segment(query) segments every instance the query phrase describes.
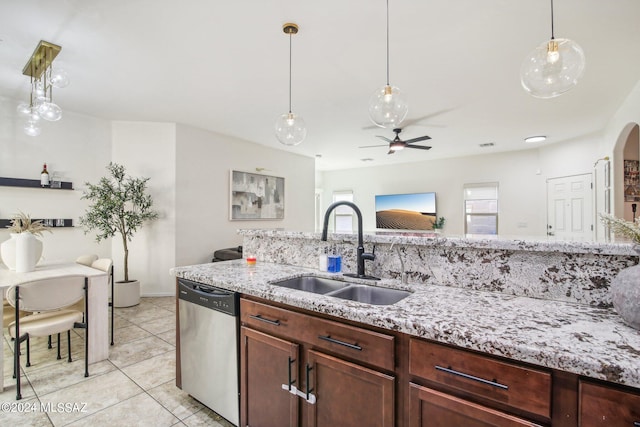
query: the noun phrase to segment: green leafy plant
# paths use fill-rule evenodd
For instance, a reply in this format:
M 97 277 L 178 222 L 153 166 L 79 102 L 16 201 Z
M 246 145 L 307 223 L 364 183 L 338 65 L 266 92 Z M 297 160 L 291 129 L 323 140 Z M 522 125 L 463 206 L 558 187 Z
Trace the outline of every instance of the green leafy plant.
M 90 201 L 90 205 L 85 212 L 84 216 L 80 217 L 80 223 L 85 229 L 85 234 L 92 230 L 97 230 L 96 239 L 97 243 L 118 233 L 121 235 L 124 252 L 124 281 L 129 283 L 128 260 L 128 244 L 137 230 L 142 226 L 144 222 L 156 219 L 158 215 L 152 208 L 153 201 L 150 195 L 146 193 L 146 186 L 149 178 L 134 178 L 126 175 L 124 166 L 111 162 L 106 168 L 109 172 L 109 176 L 102 177 L 97 184 L 86 183 L 88 188 L 84 192 L 82 198 Z
M 446 221 L 444 217 L 439 217 L 441 218 L 437 218 L 433 223 L 433 228 L 434 230 L 439 229 L 443 229 L 445 222 Z
M 21 233 L 28 232 L 36 236 L 42 236 L 43 231 L 51 232 L 51 230 L 43 225 L 42 220 L 33 221 L 29 215 L 19 211 L 19 214 L 14 214 L 11 219 L 11 225 L 7 227 L 10 233 Z
M 636 218 L 635 222 L 625 220 L 606 213 L 600 213 L 599 215 L 602 223 L 607 227 L 615 234 L 624 236 L 630 239 L 636 244 L 640 244 L 640 218 Z

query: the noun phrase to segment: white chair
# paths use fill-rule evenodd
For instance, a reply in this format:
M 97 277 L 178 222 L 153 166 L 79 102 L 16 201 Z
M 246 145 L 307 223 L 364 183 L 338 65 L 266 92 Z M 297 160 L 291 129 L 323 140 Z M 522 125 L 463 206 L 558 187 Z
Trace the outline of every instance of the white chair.
M 87 326 L 90 318 L 86 301 L 88 301 L 88 277 L 77 275 L 59 277 L 36 280 L 17 286 L 11 286 L 7 291 L 7 301 L 18 313 L 22 310 L 36 313 L 24 317 L 16 316 L 14 321 L 8 325 L 9 335 L 14 339 L 14 375 L 17 385 L 16 400 L 21 400 L 20 363 L 20 346 L 22 342 L 27 341 L 27 361 L 26 366 L 31 366 L 30 359 L 30 337 L 48 336 L 66 331 L 68 344 L 68 361 L 71 362 L 70 330 L 74 328 L 85 328 L 85 377 L 89 376 L 88 369 L 88 341 Z M 84 312 L 64 308 L 72 305 L 84 298 L 85 304 Z M 58 358 L 60 358 L 60 341 L 58 337 Z
M 77 258 L 75 262 L 81 264 L 88 266 L 91 266 L 98 258 L 98 256 L 94 254 L 89 254 L 91 255 L 82 255 Z

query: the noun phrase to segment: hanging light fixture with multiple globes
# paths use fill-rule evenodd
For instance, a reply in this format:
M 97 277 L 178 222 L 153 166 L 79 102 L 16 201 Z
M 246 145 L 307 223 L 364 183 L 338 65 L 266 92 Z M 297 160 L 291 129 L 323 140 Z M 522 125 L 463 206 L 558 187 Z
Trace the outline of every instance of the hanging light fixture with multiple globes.
M 525 90 L 535 97 L 542 98 L 552 98 L 560 95 L 572 89 L 584 72 L 585 64 L 585 57 L 582 48 L 576 43 L 570 39 L 554 37 L 554 17 L 553 0 L 551 0 L 551 39 L 543 43 L 531 52 L 524 60 L 521 67 L 521 83 Z
M 61 69 L 53 69 L 52 65 L 53 61 L 61 50 L 61 46 L 41 40 L 23 70 L 23 75 L 30 76 L 31 88 L 29 103 L 24 102 L 19 104 L 17 109 L 18 113 L 27 118 L 23 130 L 28 136 L 38 136 L 41 132 L 39 122 L 41 118 L 50 121 L 59 121 L 62 116 L 62 109 L 53 102 L 53 87 L 64 88 L 69 84 L 69 79 L 65 71 Z
M 292 112 L 291 91 L 292 71 L 292 36 L 298 33 L 299 27 L 294 23 L 287 23 L 283 25 L 283 32 L 289 36 L 289 109 L 288 113 L 282 114 L 277 120 L 275 124 L 275 133 L 278 140 L 283 144 L 289 146 L 295 146 L 299 144 L 305 139 L 307 132 L 306 126 L 303 118 L 299 115 Z
M 377 126 L 385 128 L 398 128 L 400 124 L 405 118 L 408 112 L 408 105 L 404 95 L 397 86 L 390 86 L 389 79 L 389 1 L 386 1 L 386 75 L 387 79 L 385 85 L 375 91 L 372 95 L 369 102 L 369 113 L 371 121 Z

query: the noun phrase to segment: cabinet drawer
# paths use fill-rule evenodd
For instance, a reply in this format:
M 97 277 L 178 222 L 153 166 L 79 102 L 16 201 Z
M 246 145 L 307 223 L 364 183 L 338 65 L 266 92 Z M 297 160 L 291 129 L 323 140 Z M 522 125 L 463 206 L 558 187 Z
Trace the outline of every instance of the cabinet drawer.
M 292 340 L 309 344 L 316 348 L 391 371 L 395 369 L 395 354 L 394 350 L 395 340 L 392 336 L 300 313 L 248 300 L 241 299 L 241 320 L 244 325 L 266 332 Z
M 530 427 L 538 425 L 529 421 L 458 398 L 454 396 L 411 383 L 410 388 L 410 406 L 409 427 L 445 427 L 454 426 L 477 427 L 485 427 L 489 426 L 500 427 L 526 426 Z
M 313 318 L 313 327 L 305 330 L 304 341 L 310 344 L 315 348 L 324 350 L 391 371 L 395 369 L 394 336 L 383 334 L 325 319 Z
M 411 338 L 409 368 L 410 374 L 457 390 L 468 396 L 476 396 L 485 400 L 492 401 L 550 419 L 551 395 L 552 384 L 550 373 L 498 360 L 491 357 Z
M 240 315 L 242 324 L 258 330 L 296 341 L 301 341 L 304 328 L 309 326 L 305 324 L 305 316 L 299 313 L 248 300 L 241 299 L 240 304 Z
M 579 406 L 580 426 L 584 427 L 597 426 L 613 426 L 640 427 L 640 394 L 631 393 L 609 387 L 583 381 L 580 381 L 579 394 Z

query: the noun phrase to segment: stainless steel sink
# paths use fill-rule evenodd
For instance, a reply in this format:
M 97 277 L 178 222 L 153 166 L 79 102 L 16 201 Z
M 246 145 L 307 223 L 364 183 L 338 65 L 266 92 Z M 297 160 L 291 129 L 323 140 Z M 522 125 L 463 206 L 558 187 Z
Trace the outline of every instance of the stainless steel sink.
M 391 305 L 405 298 L 411 294 L 410 292 L 401 290 L 362 285 L 352 285 L 330 293 L 329 295 L 335 297 L 360 302 L 375 305 Z
M 342 281 L 313 276 L 304 276 L 271 283 L 272 284 L 278 286 L 294 289 L 320 294 L 324 294 L 347 287 L 350 284 Z

